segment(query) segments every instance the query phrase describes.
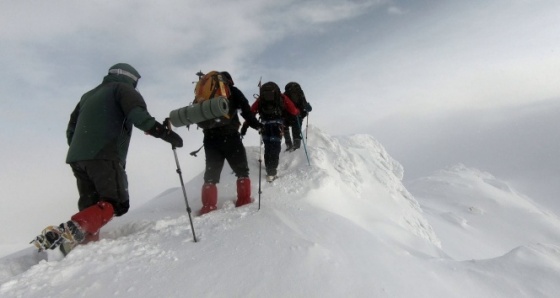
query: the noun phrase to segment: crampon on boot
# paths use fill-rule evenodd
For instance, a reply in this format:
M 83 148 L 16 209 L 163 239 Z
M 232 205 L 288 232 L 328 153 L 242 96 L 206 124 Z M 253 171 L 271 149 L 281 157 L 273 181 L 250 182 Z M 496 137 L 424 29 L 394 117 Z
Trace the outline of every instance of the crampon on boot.
M 236 208 L 251 203 L 251 182 L 249 178 L 247 177 L 242 177 L 244 178 L 239 178 L 237 181 L 237 200 L 235 204 Z
M 63 254 L 65 255 L 77 245 L 85 239 L 85 232 L 73 221 L 69 221 L 65 223 L 62 223 L 58 226 L 50 226 L 44 229 L 41 234 L 36 237 L 36 238 L 30 242 L 37 248 L 39 252 L 49 249 L 54 249 L 59 247 Z
M 201 215 L 208 213 L 217 209 L 217 188 L 215 184 L 213 183 L 204 183 L 202 187 L 202 191 L 201 198 L 203 206 L 202 207 L 198 214 Z
M 66 255 L 79 244 L 84 242 L 84 240 L 98 234 L 100 228 L 112 219 L 114 210 L 110 203 L 101 201 L 96 204 L 85 209 L 73 215 L 70 221 L 63 223 L 58 226 L 49 226 L 38 236 L 31 242 L 41 251 L 48 249 L 54 249 L 59 246 L 61 252 Z

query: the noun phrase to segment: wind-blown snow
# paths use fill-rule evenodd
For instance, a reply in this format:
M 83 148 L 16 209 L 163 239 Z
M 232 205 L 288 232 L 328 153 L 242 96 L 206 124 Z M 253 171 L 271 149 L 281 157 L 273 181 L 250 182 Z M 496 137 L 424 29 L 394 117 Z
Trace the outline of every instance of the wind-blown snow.
M 557 216 L 550 212 L 546 212 L 529 198 L 515 191 L 506 183 L 499 180 L 489 173 L 474 169 L 470 169 L 463 165 L 457 165 L 436 173 L 429 177 L 419 179 L 409 183 L 408 187 L 422 204 L 422 208 L 426 213 L 426 217 L 434 227 L 440 237 L 448 240 L 443 242 L 443 249 L 450 255 L 458 259 L 465 259 L 498 257 L 516 246 L 534 243 L 560 243 L 560 222 Z
M 560 220 L 489 174 L 460 166 L 417 181 L 410 187 L 419 193 L 417 199 L 402 185 L 403 169 L 373 137 L 366 135 L 334 137 L 310 126 L 307 148 L 311 162 L 309 167 L 303 148 L 293 153 L 282 152 L 278 179 L 271 184 L 263 182 L 259 208 L 258 197 L 259 147 L 247 147 L 255 203 L 235 209 L 235 177 L 225 167 L 219 187 L 219 210 L 192 220 L 199 241 L 194 243 L 181 188 L 169 189 L 142 207 L 114 220 L 101 230 L 102 240 L 78 247 L 64 259 L 45 261 L 31 248 L 0 259 L 0 297 L 552 297 L 560 291 Z M 200 209 L 201 174 L 186 184 L 188 201 L 194 212 Z M 180 158 L 185 158 L 185 152 L 179 151 Z

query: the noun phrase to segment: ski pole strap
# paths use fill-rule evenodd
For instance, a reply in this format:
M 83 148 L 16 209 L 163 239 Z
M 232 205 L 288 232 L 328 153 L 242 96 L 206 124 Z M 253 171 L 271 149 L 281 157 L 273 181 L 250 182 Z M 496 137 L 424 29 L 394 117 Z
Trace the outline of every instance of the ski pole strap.
M 163 122 L 162 123 L 163 126 L 168 128 L 171 132 L 172 129 L 172 125 L 171 127 L 170 119 L 169 118 L 165 118 Z
M 198 152 L 202 149 L 204 145 L 202 145 L 199 149 L 194 151 L 189 154 L 192 156 L 197 157 Z

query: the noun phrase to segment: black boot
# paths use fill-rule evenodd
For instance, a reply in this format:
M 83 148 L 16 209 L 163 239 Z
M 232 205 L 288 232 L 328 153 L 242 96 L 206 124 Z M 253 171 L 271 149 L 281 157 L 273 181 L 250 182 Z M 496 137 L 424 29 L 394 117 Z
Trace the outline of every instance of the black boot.
M 268 169 L 266 169 L 266 180 L 267 182 L 271 182 L 275 180 L 277 177 L 277 170 L 272 168 Z
M 301 139 L 294 139 L 293 148 L 292 148 L 293 150 L 292 151 L 300 148 L 301 144 Z

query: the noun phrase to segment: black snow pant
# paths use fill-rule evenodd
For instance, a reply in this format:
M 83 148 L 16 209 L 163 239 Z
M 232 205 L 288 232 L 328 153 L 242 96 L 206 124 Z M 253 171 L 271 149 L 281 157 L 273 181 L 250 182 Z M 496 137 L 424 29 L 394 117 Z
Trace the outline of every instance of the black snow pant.
M 279 157 L 281 149 L 281 145 L 283 130 L 283 120 L 273 120 L 271 121 L 263 121 L 264 126 L 263 129 L 262 134 L 264 146 L 264 155 L 265 165 L 267 176 L 277 176 L 277 169 L 279 162 Z
M 120 216 L 128 212 L 130 206 L 129 202 L 128 185 L 127 175 L 123 166 L 119 161 L 103 160 L 87 160 L 70 163 L 73 173 L 77 180 L 77 186 L 80 197 L 78 203 L 78 207 L 80 211 L 96 204 L 100 201 L 104 201 L 112 204 L 116 216 Z
M 301 131 L 301 123 L 298 124 L 299 118 L 295 116 L 286 118 L 286 123 L 283 134 L 285 139 L 285 143 L 288 151 L 290 148 L 296 149 L 300 148 L 302 136 Z M 289 132 L 291 127 L 291 133 Z M 293 136 L 293 141 L 291 140 Z
M 239 133 L 227 134 L 204 132 L 204 141 L 203 141 L 206 158 L 206 166 L 204 176 L 205 183 L 219 183 L 221 173 L 224 163 L 225 159 L 234 172 L 237 178 L 249 177 L 249 170 L 245 148 L 241 140 Z

